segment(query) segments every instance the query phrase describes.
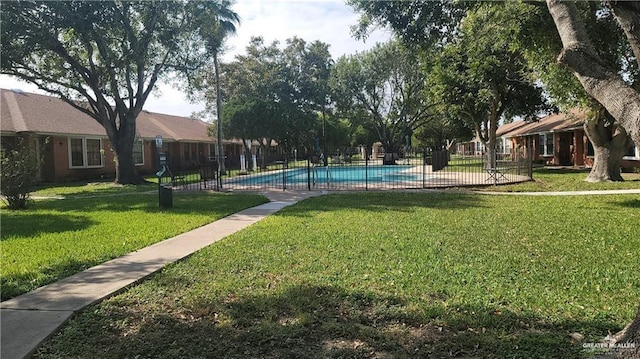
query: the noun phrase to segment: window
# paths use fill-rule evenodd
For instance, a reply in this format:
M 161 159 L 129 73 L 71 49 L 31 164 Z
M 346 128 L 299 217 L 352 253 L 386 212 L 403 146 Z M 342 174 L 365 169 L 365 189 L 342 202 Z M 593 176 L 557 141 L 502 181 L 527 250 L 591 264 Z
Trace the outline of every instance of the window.
M 512 149 L 512 143 L 510 139 L 509 138 L 505 138 L 503 139 L 504 143 L 504 152 L 502 153 L 509 154 L 510 154 Z
M 496 144 L 497 153 L 502 154 L 510 154 L 511 150 L 511 143 L 510 139 L 506 138 L 498 138 Z
M 543 134 L 539 135 L 539 152 L 540 156 L 553 156 L 554 154 L 554 141 L 553 134 L 549 133 L 547 134 Z
M 638 147 L 634 145 L 632 145 L 625 154 L 624 157 L 626 159 L 631 159 L 635 160 L 636 159 L 640 159 L 640 151 Z
M 69 148 L 70 168 L 90 168 L 101 167 L 103 166 L 102 145 L 101 139 L 89 138 L 69 138 Z
M 133 160 L 135 165 L 143 165 L 144 163 L 144 141 L 141 139 L 136 139 L 133 144 Z
M 184 159 L 185 163 L 187 163 L 191 161 L 190 152 L 190 143 L 184 143 L 183 145 L 184 155 Z

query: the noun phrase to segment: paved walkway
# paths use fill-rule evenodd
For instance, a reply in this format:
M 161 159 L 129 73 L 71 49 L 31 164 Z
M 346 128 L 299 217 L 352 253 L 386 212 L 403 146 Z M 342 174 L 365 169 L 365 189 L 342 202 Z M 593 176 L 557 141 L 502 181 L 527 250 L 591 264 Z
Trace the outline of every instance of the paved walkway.
M 327 193 L 318 191 L 272 191 L 263 193 L 271 202 L 242 211 L 196 229 L 91 268 L 57 282 L 39 288 L 33 291 L 0 303 L 0 358 L 24 358 L 30 356 L 38 345 L 54 333 L 75 313 L 87 306 L 104 299 L 160 270 L 168 264 L 181 259 L 246 227 L 287 206 L 309 197 L 321 195 Z M 483 192 L 472 192 L 496 195 L 578 195 L 640 193 L 639 189 L 634 190 L 574 192 L 529 192 L 525 193 Z
M 0 303 L 0 358 L 13 359 L 29 357 L 38 345 L 54 333 L 75 313 L 87 306 L 104 299 L 160 270 L 168 264 L 181 259 L 248 226 L 285 207 L 306 198 L 323 194 L 323 192 L 292 192 L 275 191 L 262 193 L 272 202 L 247 209 L 196 229 L 91 268 L 54 283 L 39 288 L 33 291 Z

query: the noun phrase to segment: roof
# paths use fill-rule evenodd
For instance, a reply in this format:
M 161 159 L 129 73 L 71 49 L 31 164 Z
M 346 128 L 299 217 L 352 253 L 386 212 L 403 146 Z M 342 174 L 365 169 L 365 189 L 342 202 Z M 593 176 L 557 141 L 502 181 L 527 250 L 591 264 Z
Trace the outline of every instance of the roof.
M 106 137 L 106 131 L 96 120 L 73 107 L 59 98 L 44 95 L 22 92 L 12 90 L 0 89 L 0 132 L 6 133 L 32 132 L 37 134 L 54 135 L 74 135 Z M 150 112 L 143 110 L 139 115 L 136 121 L 138 135 L 145 139 L 153 139 L 158 135 L 162 136 L 164 141 L 200 142 L 215 143 L 215 140 L 207 135 L 208 123 L 196 119 Z
M 573 130 L 578 128 L 582 128 L 586 114 L 586 110 L 573 109 L 565 113 L 558 113 L 550 115 L 533 122 L 517 121 L 524 124 L 509 131 L 504 132 L 501 136 L 510 137 L 514 137 L 553 132 L 563 132 Z
M 525 121 L 516 121 L 509 123 L 499 126 L 497 130 L 496 131 L 496 136 L 499 137 L 503 136 L 527 124 Z

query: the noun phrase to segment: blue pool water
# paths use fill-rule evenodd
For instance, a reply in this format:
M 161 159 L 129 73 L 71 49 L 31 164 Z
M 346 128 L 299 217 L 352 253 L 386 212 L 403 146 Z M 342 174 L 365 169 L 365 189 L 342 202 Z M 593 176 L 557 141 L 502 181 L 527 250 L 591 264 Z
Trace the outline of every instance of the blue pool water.
M 312 183 L 344 182 L 355 183 L 380 183 L 406 181 L 414 181 L 420 179 L 420 173 L 404 172 L 412 166 L 394 165 L 396 166 L 343 166 L 317 167 L 313 168 L 308 172 L 306 168 L 295 169 L 286 171 L 286 182 L 293 184 L 306 184 L 309 178 Z M 227 183 L 253 185 L 272 183 L 282 183 L 283 179 L 283 174 L 281 170 L 274 173 L 255 175 L 239 178 L 235 178 Z

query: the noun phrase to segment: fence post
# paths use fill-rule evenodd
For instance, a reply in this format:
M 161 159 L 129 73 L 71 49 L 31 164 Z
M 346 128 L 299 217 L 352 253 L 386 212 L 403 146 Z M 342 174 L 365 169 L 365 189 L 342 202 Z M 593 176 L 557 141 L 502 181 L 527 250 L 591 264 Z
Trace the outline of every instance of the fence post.
M 425 148 L 423 149 L 422 158 L 422 187 L 423 189 L 426 188 L 426 169 L 427 163 L 426 165 L 427 153 L 427 148 Z
M 491 170 L 493 173 L 494 181 L 494 185 L 495 187 L 498 183 L 498 179 L 497 170 L 498 172 L 497 163 L 497 148 L 495 143 L 494 146 L 492 153 L 491 166 Z
M 530 180 L 533 180 L 533 152 L 531 143 L 531 139 L 530 137 L 527 141 L 526 153 L 527 161 L 527 173 Z
M 309 154 L 307 154 L 307 179 L 308 191 L 311 191 L 311 177 L 310 179 L 311 173 L 311 167 L 310 163 L 311 155 Z
M 366 145 L 365 147 L 365 189 L 367 192 L 368 188 L 368 169 L 369 153 L 369 149 Z
M 286 189 L 286 175 L 287 161 L 287 157 L 286 146 L 284 151 L 282 167 L 283 179 L 283 191 L 287 190 Z

